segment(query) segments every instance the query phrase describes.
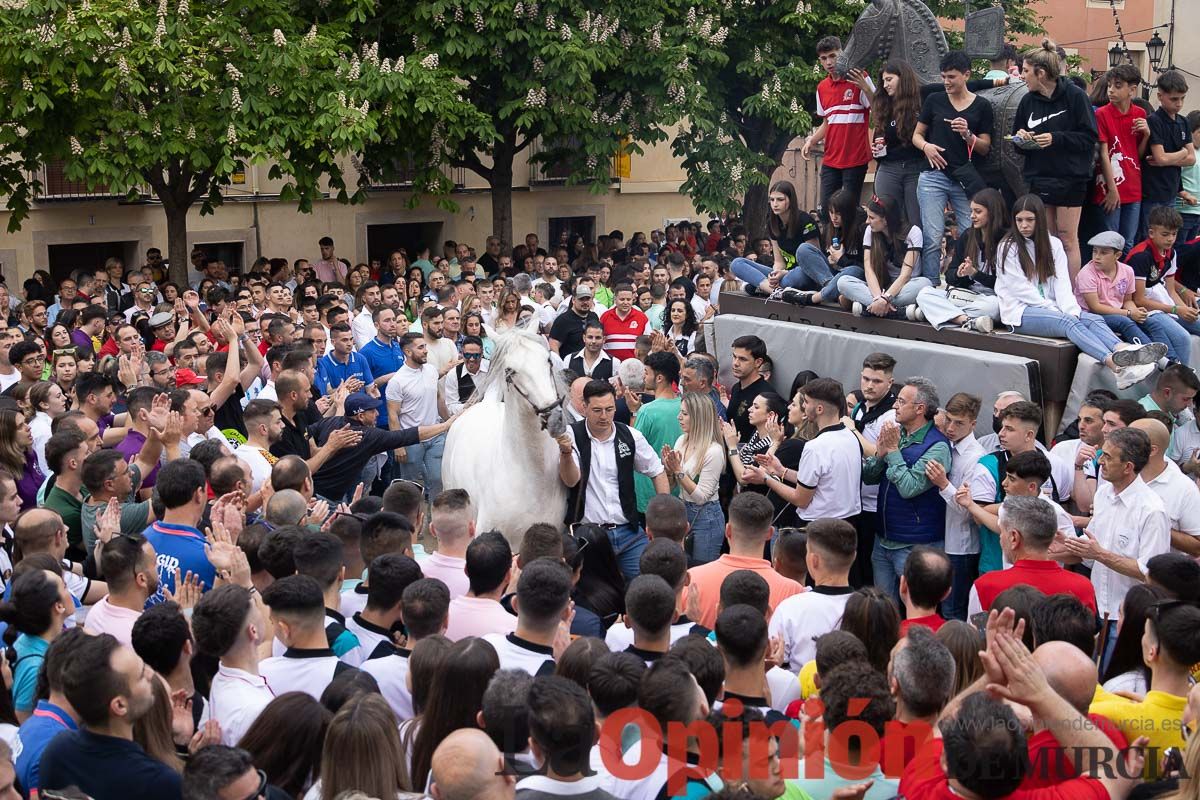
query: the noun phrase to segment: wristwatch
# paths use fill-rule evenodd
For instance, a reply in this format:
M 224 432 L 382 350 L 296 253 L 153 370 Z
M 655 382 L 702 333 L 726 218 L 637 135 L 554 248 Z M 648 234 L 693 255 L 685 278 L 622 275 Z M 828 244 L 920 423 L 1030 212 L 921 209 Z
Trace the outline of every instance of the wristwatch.
M 727 449 L 727 454 L 730 456 L 737 456 L 739 451 L 738 451 L 737 447 L 731 447 Z
M 684 477 L 686 473 L 682 471 L 678 471 L 680 472 L 675 472 L 673 476 L 677 482 L 683 477 Z

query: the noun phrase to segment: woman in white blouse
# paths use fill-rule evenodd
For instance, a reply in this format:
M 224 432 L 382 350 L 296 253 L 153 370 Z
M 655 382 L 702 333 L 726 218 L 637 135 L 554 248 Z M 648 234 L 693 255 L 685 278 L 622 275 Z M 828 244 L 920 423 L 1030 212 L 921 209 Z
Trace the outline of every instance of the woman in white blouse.
M 686 506 L 693 542 L 692 555 L 696 563 L 707 563 L 719 557 L 725 529 L 725 521 L 718 498 L 719 480 L 725 465 L 725 454 L 721 442 L 719 423 L 712 399 L 705 394 L 691 392 L 683 394 L 678 420 L 683 433 L 673 447 L 663 446 L 662 459 L 672 485 L 678 487 Z
M 29 389 L 28 400 L 35 413 L 29 426 L 39 467 L 47 476 L 51 472 L 46 461 L 45 451 L 46 445 L 52 434 L 51 428 L 53 420 L 66 413 L 66 396 L 58 384 L 47 381 L 38 381 Z
M 1159 343 L 1140 345 L 1122 343 L 1099 315 L 1082 311 L 1075 297 L 1069 275 L 1066 253 L 1060 240 L 1050 235 L 1045 206 L 1036 195 L 1024 195 L 1013 206 L 1013 227 L 1000 245 L 998 257 L 999 265 L 995 287 L 1000 304 L 1001 321 L 1017 333 L 1035 336 L 1067 338 L 1082 351 L 1105 365 L 1116 375 L 1118 388 L 1124 389 L 1141 381 L 1154 372 L 1156 363 L 1166 354 L 1166 345 Z

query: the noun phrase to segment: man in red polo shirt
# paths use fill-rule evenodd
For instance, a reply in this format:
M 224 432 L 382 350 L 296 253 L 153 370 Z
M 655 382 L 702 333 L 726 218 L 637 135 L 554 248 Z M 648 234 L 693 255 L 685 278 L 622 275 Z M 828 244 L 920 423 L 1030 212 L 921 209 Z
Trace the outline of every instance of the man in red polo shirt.
M 923 626 L 936 632 L 946 621 L 938 612 L 938 607 L 950 594 L 953 575 L 953 568 L 950 560 L 944 551 L 924 544 L 914 547 L 905 563 L 904 571 L 900 579 L 899 590 L 906 616 L 900 625 L 901 637 L 905 636 L 912 625 Z
M 649 327 L 648 317 L 634 305 L 635 297 L 634 287 L 626 282 L 616 286 L 614 293 L 614 306 L 599 317 L 605 331 L 604 350 L 614 359 L 620 361 L 636 357 L 635 346 L 637 338 L 645 333 Z
M 1017 584 L 1025 584 L 1035 587 L 1048 596 L 1060 593 L 1072 594 L 1092 611 L 1097 610 L 1093 583 L 1082 576 L 1067 570 L 1054 560 L 1050 551 L 1057 534 L 1057 516 L 1051 504 L 1042 498 L 1009 495 L 1000 506 L 1000 546 L 1006 558 L 1013 563 L 1012 568 L 986 573 L 976 580 L 970 592 L 968 614 L 988 610 L 1001 592 Z
M 813 146 L 824 140 L 825 148 L 821 170 L 819 204 L 823 213 L 827 207 L 829 198 L 839 189 L 846 188 L 856 197 L 860 196 L 871 155 L 870 142 L 870 111 L 875 89 L 869 77 L 861 70 L 852 70 L 845 76 L 837 74 L 836 65 L 843 46 L 837 36 L 826 36 L 817 43 L 818 60 L 828 74 L 817 86 L 817 114 L 823 120 L 804 143 L 801 153 L 806 161 Z

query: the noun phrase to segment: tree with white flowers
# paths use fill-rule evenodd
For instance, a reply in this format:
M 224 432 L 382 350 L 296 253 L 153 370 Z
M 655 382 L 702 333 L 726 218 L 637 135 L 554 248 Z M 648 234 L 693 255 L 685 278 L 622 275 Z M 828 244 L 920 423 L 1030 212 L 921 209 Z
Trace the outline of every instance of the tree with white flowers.
M 332 0 L 324 5 L 321 25 L 311 25 L 282 0 L 160 0 L 157 6 L 137 0 L 27 0 L 0 14 L 0 105 L 8 111 L 9 123 L 0 126 L 0 191 L 7 193 L 11 229 L 18 228 L 39 188 L 34 177 L 41 164 L 64 159 L 68 178 L 131 196 L 147 185 L 166 215 L 171 278 L 186 281 L 188 211 L 198 202 L 204 214 L 220 203 L 234 173 L 253 160 L 272 161 L 271 178 L 285 180 L 280 200 L 297 202 L 303 212 L 327 192 L 348 203 L 364 199 L 363 189 L 344 180 L 338 159 L 383 138 L 431 139 L 435 121 L 415 109 L 423 103 L 455 116 L 460 125 L 440 134 L 448 144 L 480 128 L 481 118 L 457 98 L 452 75 L 438 68 L 437 57 L 418 50 L 415 58 L 380 59 L 378 46 L 352 46 L 351 25 L 375 6 L 370 0 Z M 437 187 L 430 170 L 419 175 L 422 186 Z
M 491 186 L 493 231 L 511 244 L 513 166 L 515 157 L 541 140 L 537 159 L 566 169 L 571 183 L 587 183 L 595 192 L 609 189 L 611 159 L 620 152 L 640 152 L 640 145 L 667 139 L 666 127 L 678 120 L 690 94 L 696 92 L 697 64 L 706 58 L 715 30 L 707 37 L 691 36 L 693 19 L 683 3 L 655 0 L 628 3 L 617 0 L 416 0 L 401 4 L 383 4 L 363 29 L 381 41 L 381 52 L 397 59 L 436 48 L 442 66 L 458 76 L 457 87 L 463 99 L 483 114 L 488 123 L 477 130 L 464 130 L 463 121 L 435 104 L 429 109 L 438 126 L 432 150 L 414 136 L 386 140 L 368 149 L 364 167 L 376 180 L 385 181 L 397 165 L 427 166 L 430 161 L 475 172 Z

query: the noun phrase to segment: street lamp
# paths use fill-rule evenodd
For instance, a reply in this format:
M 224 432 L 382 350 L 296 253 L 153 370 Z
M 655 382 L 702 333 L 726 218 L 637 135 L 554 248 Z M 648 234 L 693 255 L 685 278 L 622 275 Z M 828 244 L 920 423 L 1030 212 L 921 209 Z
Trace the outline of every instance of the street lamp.
M 1150 40 L 1146 42 L 1147 55 L 1150 62 L 1151 67 L 1154 72 L 1159 72 L 1158 68 L 1161 63 L 1166 43 L 1160 36 L 1157 30 L 1156 30 Z
M 1119 65 L 1125 58 L 1125 52 L 1119 44 L 1114 44 L 1108 51 L 1108 65 L 1110 69 Z

